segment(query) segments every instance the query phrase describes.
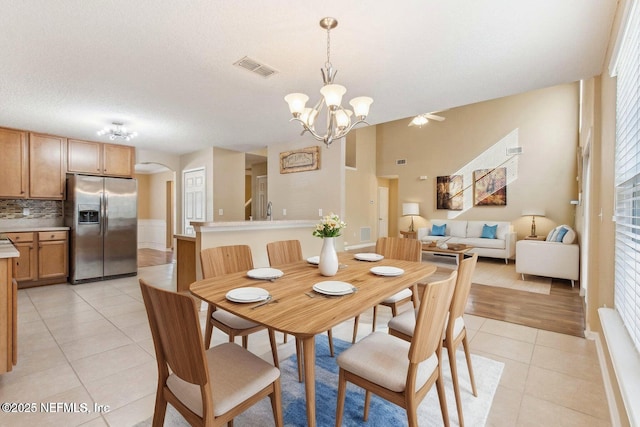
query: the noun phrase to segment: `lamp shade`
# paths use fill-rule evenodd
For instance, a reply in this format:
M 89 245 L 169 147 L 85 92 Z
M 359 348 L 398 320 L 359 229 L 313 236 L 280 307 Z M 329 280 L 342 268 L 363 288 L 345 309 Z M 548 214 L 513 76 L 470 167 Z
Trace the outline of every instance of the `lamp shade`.
M 524 209 L 522 212 L 522 216 L 535 216 L 544 217 L 545 215 L 545 210 L 543 209 Z
M 414 215 L 419 215 L 419 204 L 417 203 L 403 203 L 402 206 L 402 214 L 403 216 Z
M 300 93 L 292 93 L 287 95 L 284 99 L 288 103 L 291 113 L 295 115 L 298 114 L 298 115 L 303 113 L 305 105 L 309 98 L 307 95 Z
M 342 96 L 346 93 L 346 87 L 336 84 L 328 84 L 321 88 L 320 92 L 324 97 L 327 107 L 336 107 L 340 106 L 342 100 Z

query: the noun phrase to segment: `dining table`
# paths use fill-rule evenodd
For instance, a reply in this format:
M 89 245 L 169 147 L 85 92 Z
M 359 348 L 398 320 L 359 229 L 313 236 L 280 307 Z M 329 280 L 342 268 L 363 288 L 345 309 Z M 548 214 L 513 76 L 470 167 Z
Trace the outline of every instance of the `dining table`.
M 251 277 L 245 271 L 197 281 L 190 285 L 191 294 L 204 301 L 243 318 L 275 330 L 295 336 L 302 344 L 308 426 L 316 426 L 315 361 L 315 336 L 322 333 L 382 302 L 387 298 L 404 289 L 411 288 L 417 298 L 418 285 L 437 270 L 436 264 L 390 259 L 381 259 L 374 261 L 359 260 L 353 253 L 343 252 L 338 254 L 340 266 L 335 276 L 327 277 L 321 275 L 316 264 L 304 260 L 278 266 L 281 276 L 276 278 L 258 279 Z M 228 292 L 247 287 L 257 287 L 268 292 L 269 300 L 265 302 L 232 302 L 227 297 Z M 331 289 L 334 280 L 340 285 L 351 285 L 348 293 L 341 295 L 328 294 L 313 289 Z

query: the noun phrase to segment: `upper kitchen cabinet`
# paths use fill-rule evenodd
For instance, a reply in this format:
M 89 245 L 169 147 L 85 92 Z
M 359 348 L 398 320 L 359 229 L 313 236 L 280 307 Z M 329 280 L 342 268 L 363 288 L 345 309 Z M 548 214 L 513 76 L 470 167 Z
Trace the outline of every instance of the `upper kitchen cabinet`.
M 29 198 L 34 199 L 58 199 L 63 200 L 65 196 L 66 147 L 67 139 L 55 136 L 30 133 L 29 138 Z
M 26 132 L 16 130 L 0 128 L 0 151 L 3 153 L 0 156 L 0 189 L 0 198 L 10 198 L 15 199 L 28 197 L 28 154 L 28 136 Z
M 135 151 L 133 147 L 113 144 L 106 144 L 95 142 L 76 140 L 69 139 L 68 144 L 68 171 L 74 173 L 81 173 L 104 176 L 127 177 L 132 177 L 134 172 L 135 156 Z

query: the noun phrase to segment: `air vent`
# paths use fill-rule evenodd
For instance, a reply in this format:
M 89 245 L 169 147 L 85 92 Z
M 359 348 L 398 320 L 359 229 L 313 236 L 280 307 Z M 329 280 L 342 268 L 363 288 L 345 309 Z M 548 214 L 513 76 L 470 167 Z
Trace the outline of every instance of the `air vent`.
M 407 160 L 405 159 L 397 159 L 396 161 L 396 165 L 398 165 L 403 166 L 407 164 Z
M 255 60 L 245 56 L 241 59 L 233 64 L 239 67 L 259 75 L 266 78 L 278 72 L 274 69 Z
M 518 147 L 510 147 L 506 149 L 506 154 L 507 156 L 518 155 L 522 154 L 523 151 L 522 147 L 516 146 Z
M 363 242 L 369 242 L 371 239 L 371 227 L 361 227 L 360 230 L 360 241 Z

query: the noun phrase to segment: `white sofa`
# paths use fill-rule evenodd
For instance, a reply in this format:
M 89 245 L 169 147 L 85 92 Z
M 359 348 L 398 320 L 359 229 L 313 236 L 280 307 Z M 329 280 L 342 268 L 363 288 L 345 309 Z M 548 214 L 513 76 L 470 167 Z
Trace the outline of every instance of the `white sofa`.
M 575 284 L 575 280 L 579 279 L 579 245 L 575 243 L 576 237 L 576 233 L 568 225 L 560 225 L 551 231 L 545 241 L 529 240 L 521 240 L 516 243 L 516 272 L 521 274 L 524 281 L 524 274 L 571 280 L 572 288 Z M 559 240 L 557 232 L 564 227 L 567 231 Z
M 515 256 L 516 233 L 513 231 L 510 223 L 505 221 L 438 220 L 431 220 L 430 227 L 419 228 L 417 238 L 423 242 L 428 242 L 446 239 L 446 243 L 471 245 L 473 248 L 468 252 L 475 253 L 483 257 L 503 258 L 506 263 Z M 495 238 L 482 238 L 483 230 L 485 225 L 490 226 L 497 226 Z M 439 226 L 445 225 L 445 236 L 436 236 L 431 234 L 434 225 Z

